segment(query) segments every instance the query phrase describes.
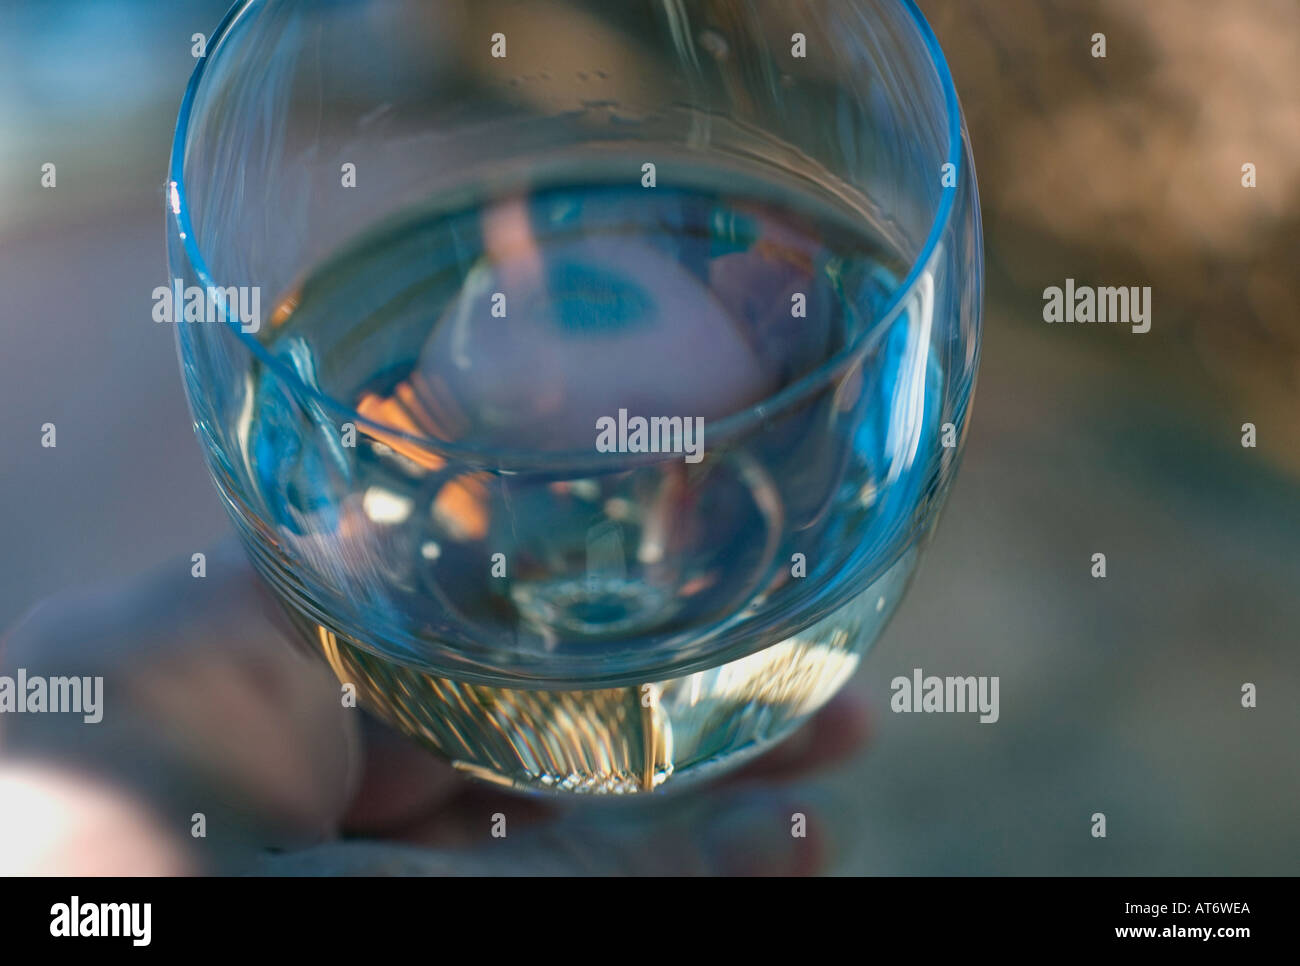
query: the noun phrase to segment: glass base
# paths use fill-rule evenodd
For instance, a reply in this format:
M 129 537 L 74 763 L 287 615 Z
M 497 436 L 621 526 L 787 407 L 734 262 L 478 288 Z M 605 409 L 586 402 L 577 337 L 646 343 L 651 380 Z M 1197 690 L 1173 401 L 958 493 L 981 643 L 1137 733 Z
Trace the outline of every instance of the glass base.
M 737 765 L 788 735 L 828 701 L 850 677 L 901 596 L 915 555 L 909 553 L 870 587 L 820 622 L 759 652 L 704 671 L 644 685 L 586 690 L 524 690 L 457 682 L 379 656 L 350 639 L 300 615 L 292 615 L 327 660 L 341 683 L 354 685 L 360 703 L 404 733 L 412 735 L 468 776 L 527 792 L 628 795 L 673 788 Z

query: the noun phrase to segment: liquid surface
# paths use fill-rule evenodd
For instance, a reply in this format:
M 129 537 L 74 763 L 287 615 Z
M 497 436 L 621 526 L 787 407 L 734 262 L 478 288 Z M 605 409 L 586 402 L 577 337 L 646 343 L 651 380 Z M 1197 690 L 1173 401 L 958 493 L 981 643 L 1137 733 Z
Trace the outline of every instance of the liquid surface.
M 258 492 L 293 553 L 329 567 L 370 635 L 399 653 L 424 637 L 550 656 L 575 650 L 607 656 L 674 646 L 707 628 L 717 629 L 760 597 L 769 618 L 781 616 L 791 556 L 803 552 L 815 584 L 848 577 L 846 540 L 872 523 L 890 461 L 892 397 L 914 338 L 893 336 L 831 396 L 828 392 L 715 454 L 709 429 L 817 369 L 870 327 L 891 293 L 901 268 L 876 239 L 756 195 L 637 187 L 558 188 L 455 212 L 432 208 L 362 242 L 324 266 L 300 287 L 263 332 L 267 348 L 303 382 L 394 433 L 361 426 L 355 441 L 345 439 L 340 417 L 260 366 L 246 446 Z M 620 416 L 676 419 L 703 430 L 695 440 L 669 432 L 666 442 L 699 451 L 623 472 L 619 453 L 580 477 L 540 471 L 495 471 L 493 452 L 590 453 L 596 459 L 599 420 L 617 421 Z M 481 461 L 463 461 L 407 436 L 469 445 L 488 454 Z

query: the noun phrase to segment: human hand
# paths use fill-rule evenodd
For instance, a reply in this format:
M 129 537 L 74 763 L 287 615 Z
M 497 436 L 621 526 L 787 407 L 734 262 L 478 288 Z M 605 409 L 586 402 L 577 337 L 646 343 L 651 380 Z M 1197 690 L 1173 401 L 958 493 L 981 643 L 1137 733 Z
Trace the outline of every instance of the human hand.
M 793 737 L 722 783 L 695 791 L 613 804 L 525 798 L 469 781 L 417 744 L 340 701 L 338 683 L 324 663 L 301 647 L 275 601 L 232 540 L 207 555 L 207 578 L 192 578 L 187 559 L 110 586 L 61 593 L 32 609 L 0 643 L 0 676 L 103 678 L 102 721 L 87 723 L 82 714 L 0 713 L 0 874 L 158 875 L 248 871 L 267 874 L 793 874 L 816 872 L 827 858 L 825 829 L 794 780 L 853 752 L 865 736 L 865 712 L 853 696 L 843 694 Z M 794 812 L 806 814 L 807 837 L 790 835 Z M 492 815 L 506 815 L 508 836 L 491 837 Z

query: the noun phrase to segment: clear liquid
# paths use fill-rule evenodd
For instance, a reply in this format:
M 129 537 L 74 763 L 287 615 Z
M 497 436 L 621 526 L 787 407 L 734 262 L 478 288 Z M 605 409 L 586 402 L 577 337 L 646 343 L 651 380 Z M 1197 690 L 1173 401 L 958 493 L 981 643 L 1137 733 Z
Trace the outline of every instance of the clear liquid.
M 355 684 L 365 703 L 479 777 L 524 788 L 598 792 L 638 792 L 754 751 L 784 734 L 835 693 L 890 614 L 907 580 L 931 499 L 925 458 L 941 382 L 925 345 L 929 322 L 907 311 L 886 331 L 872 332 L 905 267 L 883 230 L 787 186 L 696 172 L 690 188 L 599 185 L 577 170 L 571 179 L 483 205 L 442 199 L 384 227 L 323 265 L 283 302 L 261 335 L 268 350 L 301 380 L 364 417 L 350 446 L 341 417 L 254 361 L 252 407 L 239 431 L 258 502 L 260 561 L 343 681 Z M 626 456 L 597 453 L 598 419 L 632 414 L 704 420 L 702 460 L 667 453 L 629 467 Z M 797 382 L 871 331 L 873 350 L 830 387 L 747 432 L 713 437 L 709 429 Z M 475 455 L 458 456 L 412 437 L 474 446 Z M 921 405 L 900 431 L 900 404 Z M 535 455 L 527 468 L 512 462 L 520 451 Z

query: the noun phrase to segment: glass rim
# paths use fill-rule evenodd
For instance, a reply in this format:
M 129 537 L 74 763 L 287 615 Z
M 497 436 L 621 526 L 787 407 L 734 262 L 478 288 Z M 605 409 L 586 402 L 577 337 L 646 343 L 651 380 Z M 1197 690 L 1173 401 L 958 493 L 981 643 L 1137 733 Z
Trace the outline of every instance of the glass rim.
M 853 341 L 813 369 L 761 400 L 709 423 L 711 437 L 724 441 L 745 432 L 822 390 L 844 369 L 852 365 L 895 320 L 914 295 L 951 222 L 957 187 L 943 188 L 940 202 L 925 240 L 902 282 L 896 287 L 879 318 Z M 579 450 L 543 450 L 471 445 L 410 432 L 363 416 L 350 405 L 303 381 L 296 371 L 274 355 L 252 334 L 229 319 L 225 325 L 248 351 L 287 385 L 380 439 L 391 438 L 449 458 L 513 469 L 552 468 L 574 464 L 609 466 L 608 454 L 597 454 L 593 447 Z M 235 24 L 245 13 L 266 0 L 239 0 L 229 10 L 209 40 L 205 56 L 199 58 L 184 92 L 172 141 L 167 180 L 167 207 L 169 222 L 203 291 L 223 287 L 213 278 L 193 230 L 184 171 L 186 147 L 197 94 L 209 63 L 219 56 Z M 905 12 L 921 41 L 943 92 L 947 137 L 946 164 L 953 165 L 954 185 L 960 185 L 967 163 L 963 142 L 961 111 L 950 68 L 930 25 L 914 0 L 890 0 Z M 623 463 L 656 462 L 666 454 L 619 454 Z

